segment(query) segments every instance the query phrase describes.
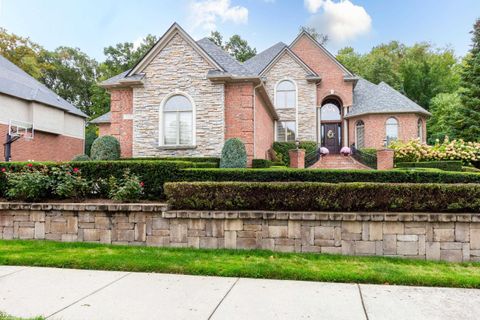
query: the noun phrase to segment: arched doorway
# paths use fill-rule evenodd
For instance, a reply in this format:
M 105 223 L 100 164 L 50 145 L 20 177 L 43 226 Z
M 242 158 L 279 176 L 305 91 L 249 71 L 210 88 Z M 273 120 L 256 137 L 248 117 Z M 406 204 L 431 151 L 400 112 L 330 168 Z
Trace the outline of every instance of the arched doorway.
M 326 147 L 331 153 L 339 153 L 342 145 L 342 106 L 340 100 L 336 98 L 333 97 L 324 99 L 319 113 L 320 133 L 320 142 L 322 147 Z

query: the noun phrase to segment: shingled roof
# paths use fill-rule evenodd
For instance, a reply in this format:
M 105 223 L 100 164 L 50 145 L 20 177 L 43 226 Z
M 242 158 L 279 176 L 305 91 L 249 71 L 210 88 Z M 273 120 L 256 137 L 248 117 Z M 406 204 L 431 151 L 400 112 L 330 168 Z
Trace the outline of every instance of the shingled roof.
M 0 55 L 0 93 L 19 98 L 25 100 L 38 102 L 64 111 L 85 118 L 88 117 L 80 110 L 59 96 L 54 92 L 42 84 L 4 57 Z
M 110 123 L 111 121 L 111 113 L 110 111 L 96 118 L 89 121 L 90 123 L 97 124 Z
M 345 118 L 368 114 L 389 113 L 417 113 L 429 116 L 431 115 L 429 112 L 387 84 L 383 82 L 376 85 L 362 78 L 360 78 L 355 86 L 353 94 L 353 104 Z
M 270 63 L 280 52 L 288 46 L 284 42 L 280 42 L 263 51 L 248 60 L 243 63 L 243 66 L 247 69 L 252 73 L 258 76 Z

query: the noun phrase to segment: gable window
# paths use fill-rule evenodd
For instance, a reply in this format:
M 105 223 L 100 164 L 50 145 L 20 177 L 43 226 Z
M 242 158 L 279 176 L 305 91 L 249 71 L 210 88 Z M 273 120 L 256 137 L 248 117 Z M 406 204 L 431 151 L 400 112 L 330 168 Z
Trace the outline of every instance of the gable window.
M 365 126 L 363 121 L 361 120 L 360 120 L 356 122 L 356 138 L 355 147 L 358 149 L 364 148 L 365 144 L 364 139 L 365 141 Z
M 296 137 L 296 125 L 295 121 L 278 121 L 277 124 L 276 141 L 281 142 L 294 142 Z
M 422 142 L 424 141 L 423 134 L 423 123 L 422 119 L 419 118 L 418 121 L 417 125 L 418 137 L 421 143 Z
M 189 99 L 185 95 L 178 94 L 170 97 L 163 105 L 163 128 L 162 139 L 163 145 L 193 145 L 193 106 Z
M 277 84 L 276 91 L 276 95 L 275 100 L 276 108 L 280 109 L 289 108 L 296 108 L 296 89 L 295 85 L 292 81 L 288 80 L 283 80 Z
M 386 138 L 387 146 L 392 142 L 398 139 L 398 120 L 392 117 L 386 120 Z

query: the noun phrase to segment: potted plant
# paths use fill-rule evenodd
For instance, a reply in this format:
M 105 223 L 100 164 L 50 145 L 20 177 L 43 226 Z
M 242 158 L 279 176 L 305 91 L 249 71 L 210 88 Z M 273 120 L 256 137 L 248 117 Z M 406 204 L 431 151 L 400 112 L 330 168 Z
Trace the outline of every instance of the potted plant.
M 325 147 L 321 147 L 319 151 L 320 152 L 320 156 L 325 156 L 329 154 L 329 150 Z
M 349 156 L 351 153 L 351 149 L 348 147 L 342 147 L 340 151 L 341 154 L 345 156 Z

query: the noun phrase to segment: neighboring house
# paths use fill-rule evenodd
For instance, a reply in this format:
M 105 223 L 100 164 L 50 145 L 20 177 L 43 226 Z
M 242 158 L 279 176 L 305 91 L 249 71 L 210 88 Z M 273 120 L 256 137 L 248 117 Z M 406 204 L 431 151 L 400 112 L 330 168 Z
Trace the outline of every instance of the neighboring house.
M 75 155 L 84 154 L 84 135 L 86 115 L 43 85 L 5 58 L 0 55 L 0 135 L 3 140 L 2 145 L 6 142 L 9 126 L 13 125 L 29 127 L 33 125 L 34 137 L 30 140 L 19 139 L 11 145 L 11 161 L 25 161 L 29 160 L 42 161 L 60 161 L 71 160 Z
M 301 32 L 291 44 L 278 43 L 241 64 L 207 38 L 195 41 L 175 22 L 145 56 L 132 69 L 100 83 L 111 93 L 111 112 L 91 122 L 100 124 L 100 134 L 111 134 L 120 140 L 123 157 L 172 156 L 218 156 L 226 139 L 237 136 L 245 143 L 249 160 L 253 158 L 267 158 L 273 141 L 314 140 L 335 154 L 343 146 L 371 147 L 380 148 L 385 144 L 384 140 L 421 138 L 425 142 L 425 124 L 428 112 L 384 83 L 376 85 L 355 76 L 337 61 L 334 56 L 306 32 Z

